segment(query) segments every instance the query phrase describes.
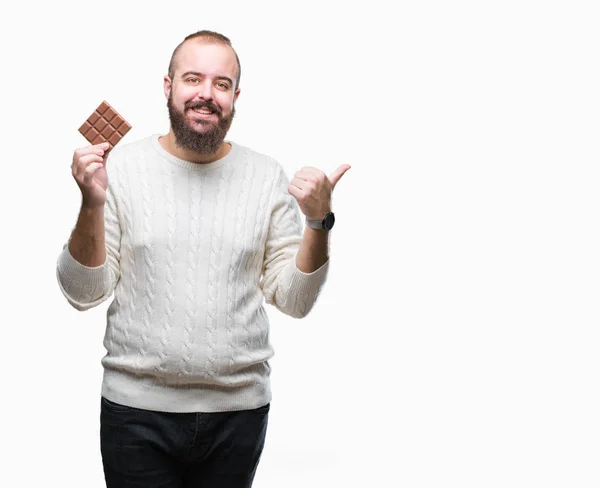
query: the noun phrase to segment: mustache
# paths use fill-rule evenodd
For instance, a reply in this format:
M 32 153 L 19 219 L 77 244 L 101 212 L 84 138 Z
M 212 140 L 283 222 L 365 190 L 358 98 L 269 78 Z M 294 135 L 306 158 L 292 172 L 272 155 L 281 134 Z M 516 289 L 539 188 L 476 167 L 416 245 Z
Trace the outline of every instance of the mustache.
M 204 108 L 208 109 L 212 111 L 219 116 L 223 115 L 222 114 L 222 110 L 216 105 L 208 101 L 203 102 L 187 102 L 185 105 L 185 109 L 199 109 Z

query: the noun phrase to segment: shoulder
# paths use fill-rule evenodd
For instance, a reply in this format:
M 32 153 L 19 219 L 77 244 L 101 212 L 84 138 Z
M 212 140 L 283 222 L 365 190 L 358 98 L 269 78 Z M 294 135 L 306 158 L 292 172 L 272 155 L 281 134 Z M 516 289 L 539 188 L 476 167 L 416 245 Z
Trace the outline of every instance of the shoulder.
M 234 143 L 237 147 L 239 157 L 244 160 L 250 164 L 278 171 L 282 171 L 283 169 L 281 165 L 275 158 L 271 156 L 257 151 L 248 147 L 238 144 Z
M 268 186 L 276 185 L 281 179 L 286 180 L 285 170 L 278 160 L 271 156 L 241 145 L 237 144 L 237 154 L 239 161 L 243 163 L 242 166 L 246 167 L 255 177 L 261 179 L 265 183 L 272 183 Z
M 278 160 L 271 156 L 257 151 L 244 146 L 239 145 L 237 146 L 239 160 L 242 164 L 237 165 L 237 168 L 245 168 L 237 173 L 250 188 L 252 193 L 260 196 L 260 201 L 266 205 L 270 202 L 276 201 L 280 199 L 282 194 L 285 197 L 289 183 L 283 167 Z

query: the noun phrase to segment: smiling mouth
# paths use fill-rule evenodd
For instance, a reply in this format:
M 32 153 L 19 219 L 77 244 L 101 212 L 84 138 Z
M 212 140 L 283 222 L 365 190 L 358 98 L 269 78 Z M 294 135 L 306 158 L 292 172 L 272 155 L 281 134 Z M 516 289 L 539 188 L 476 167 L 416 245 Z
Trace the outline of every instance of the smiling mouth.
M 214 113 L 215 112 L 211 110 L 206 108 L 192 108 L 191 110 L 196 113 L 202 115 L 213 115 Z

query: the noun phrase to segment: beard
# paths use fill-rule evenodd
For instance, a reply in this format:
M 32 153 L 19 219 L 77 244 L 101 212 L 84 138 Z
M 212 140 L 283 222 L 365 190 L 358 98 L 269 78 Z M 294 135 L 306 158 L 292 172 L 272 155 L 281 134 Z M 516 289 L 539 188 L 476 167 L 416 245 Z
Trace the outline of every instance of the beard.
M 172 91 L 167 103 L 171 127 L 174 133 L 176 145 L 184 149 L 190 150 L 202 154 L 216 154 L 221 146 L 230 127 L 235 114 L 235 107 L 233 107 L 230 115 L 226 117 L 222 117 L 222 110 L 211 102 L 187 102 L 184 107 L 184 112 L 180 111 L 173 105 Z M 207 128 L 201 132 L 193 128 L 190 122 L 186 117 L 186 112 L 195 108 L 206 108 L 212 110 L 214 114 L 219 118 L 216 124 L 212 121 L 197 119 L 195 123 Z

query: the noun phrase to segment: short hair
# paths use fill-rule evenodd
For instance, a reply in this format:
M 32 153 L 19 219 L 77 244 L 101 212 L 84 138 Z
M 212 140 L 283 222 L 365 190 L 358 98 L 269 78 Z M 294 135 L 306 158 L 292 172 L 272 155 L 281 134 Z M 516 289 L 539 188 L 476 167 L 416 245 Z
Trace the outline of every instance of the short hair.
M 175 59 L 183 44 L 190 39 L 200 38 L 204 41 L 230 46 L 236 57 L 238 72 L 236 79 L 236 89 L 239 88 L 241 73 L 241 67 L 238 55 L 234 48 L 232 46 L 229 38 L 219 33 L 208 30 L 201 30 L 185 37 L 185 38 L 174 50 L 169 64 L 168 75 L 173 81 L 175 70 Z

